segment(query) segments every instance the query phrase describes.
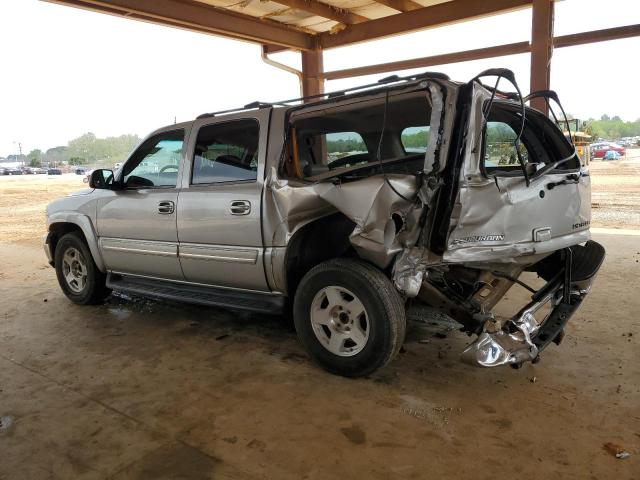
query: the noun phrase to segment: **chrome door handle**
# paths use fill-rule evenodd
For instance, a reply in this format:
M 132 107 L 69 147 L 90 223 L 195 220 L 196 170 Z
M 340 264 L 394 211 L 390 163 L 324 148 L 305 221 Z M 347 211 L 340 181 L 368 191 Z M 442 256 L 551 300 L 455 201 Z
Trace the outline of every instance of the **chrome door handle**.
M 246 200 L 235 200 L 230 203 L 230 213 L 233 215 L 248 215 L 251 210 L 251 203 Z
M 158 204 L 158 213 L 161 214 L 173 214 L 175 210 L 175 203 L 172 201 L 160 201 Z

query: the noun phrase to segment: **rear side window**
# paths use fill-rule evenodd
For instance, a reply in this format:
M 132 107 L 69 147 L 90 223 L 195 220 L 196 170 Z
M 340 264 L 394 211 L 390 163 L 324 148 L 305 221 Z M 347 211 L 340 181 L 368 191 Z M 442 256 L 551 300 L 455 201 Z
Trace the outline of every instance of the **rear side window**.
M 430 126 L 412 126 L 404 129 L 401 133 L 401 142 L 406 153 L 421 153 L 426 152 L 427 148 L 430 129 Z
M 255 181 L 257 177 L 259 133 L 259 126 L 256 120 L 246 119 L 205 126 L 199 130 L 196 142 L 192 172 L 192 184 L 202 184 Z

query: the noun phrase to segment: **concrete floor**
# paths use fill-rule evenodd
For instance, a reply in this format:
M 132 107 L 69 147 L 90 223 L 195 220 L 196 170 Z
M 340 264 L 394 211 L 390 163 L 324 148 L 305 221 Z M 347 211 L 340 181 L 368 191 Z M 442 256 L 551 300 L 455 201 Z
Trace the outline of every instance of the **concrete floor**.
M 469 339 L 455 331 L 443 339 L 431 336 L 426 343 L 409 343 L 395 363 L 368 379 L 350 380 L 326 374 L 310 362 L 291 331 L 278 319 L 115 296 L 101 307 L 75 307 L 63 297 L 39 247 L 0 243 L 0 479 L 203 479 L 443 478 L 593 478 L 640 479 L 640 292 L 640 236 L 598 235 L 609 254 L 591 294 L 571 322 L 563 345 L 546 350 L 541 363 L 520 369 L 475 369 L 459 362 L 457 356 Z M 608 442 L 623 446 L 632 456 L 620 461 L 602 447 Z M 514 307 L 524 296 L 514 290 L 501 308 Z

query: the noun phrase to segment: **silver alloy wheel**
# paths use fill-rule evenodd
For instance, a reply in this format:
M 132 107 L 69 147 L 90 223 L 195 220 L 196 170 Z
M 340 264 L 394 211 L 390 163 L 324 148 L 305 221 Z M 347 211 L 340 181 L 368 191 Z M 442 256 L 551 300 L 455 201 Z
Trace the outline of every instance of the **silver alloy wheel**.
M 327 286 L 320 290 L 315 296 L 311 305 L 310 317 L 314 333 L 320 342 L 329 352 L 342 357 L 357 355 L 367 345 L 370 331 L 370 323 L 364 305 L 353 293 L 343 287 L 335 286 Z
M 76 293 L 80 293 L 85 289 L 88 274 L 87 267 L 85 260 L 81 253 L 75 247 L 69 247 L 65 252 L 62 259 L 62 269 L 65 280 L 69 288 Z

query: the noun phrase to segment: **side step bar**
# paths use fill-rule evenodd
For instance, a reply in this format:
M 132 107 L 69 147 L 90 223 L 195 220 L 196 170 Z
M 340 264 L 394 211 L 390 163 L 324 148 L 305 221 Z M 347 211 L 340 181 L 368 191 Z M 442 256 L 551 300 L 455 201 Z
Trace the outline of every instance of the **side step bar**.
M 286 297 L 283 295 L 225 289 L 221 288 L 187 284 L 162 280 L 152 279 L 109 273 L 107 277 L 107 287 L 116 290 L 144 296 L 194 304 L 203 305 L 273 314 L 278 314 L 284 311 Z

